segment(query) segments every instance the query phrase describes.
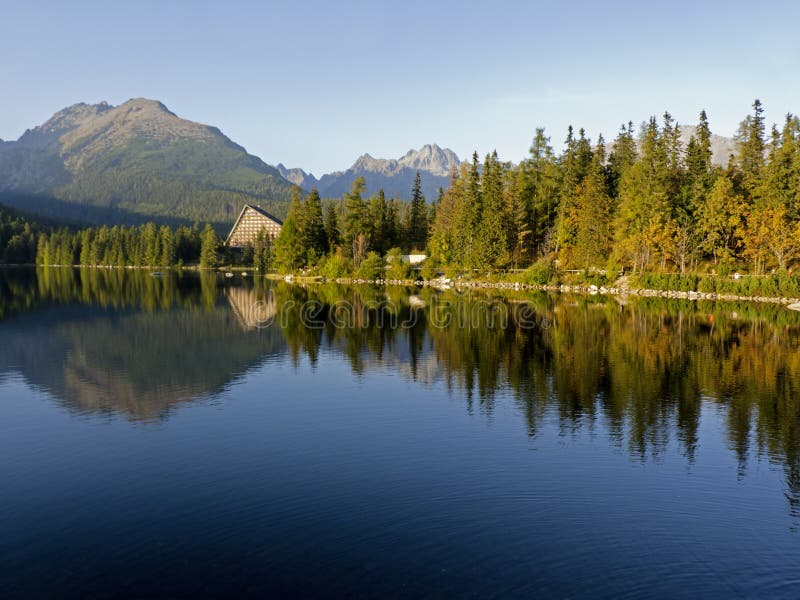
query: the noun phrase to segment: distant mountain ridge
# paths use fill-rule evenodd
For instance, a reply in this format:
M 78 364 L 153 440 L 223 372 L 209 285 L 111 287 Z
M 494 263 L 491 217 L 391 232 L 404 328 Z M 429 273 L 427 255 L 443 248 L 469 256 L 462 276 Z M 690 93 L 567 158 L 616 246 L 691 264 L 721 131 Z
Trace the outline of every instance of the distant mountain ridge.
M 258 202 L 279 216 L 285 216 L 293 186 L 278 171 L 230 140 L 215 127 L 181 119 L 159 101 L 137 98 L 116 106 L 103 102 L 96 104 L 79 103 L 61 110 L 42 125 L 26 131 L 17 141 L 0 143 L 0 196 L 4 202 L 25 210 L 57 218 L 103 222 L 120 222 L 150 219 L 196 221 L 233 222 L 245 202 Z
M 349 169 L 323 175 L 319 179 L 299 168 L 288 169 L 280 163 L 277 168 L 283 177 L 308 191 L 316 187 L 323 197 L 338 197 L 349 191 L 355 179 L 363 176 L 366 183 L 366 193 L 371 194 L 383 189 L 387 196 L 409 199 L 416 173 L 420 173 L 422 191 L 428 201 L 436 200 L 439 187 L 448 188 L 451 170 L 459 166 L 461 162 L 456 153 L 447 148 L 442 148 L 435 144 L 427 144 L 418 150 L 410 150 L 399 159 L 385 159 L 375 158 L 368 154 L 364 154 L 357 159 Z

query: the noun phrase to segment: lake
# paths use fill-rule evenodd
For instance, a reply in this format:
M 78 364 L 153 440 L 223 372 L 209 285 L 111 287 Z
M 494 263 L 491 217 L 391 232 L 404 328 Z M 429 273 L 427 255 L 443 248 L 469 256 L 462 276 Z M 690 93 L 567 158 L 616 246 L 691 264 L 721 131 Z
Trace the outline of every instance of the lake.
M 0 270 L 0 597 L 133 597 L 264 596 L 317 597 L 798 597 L 800 575 L 800 315 L 778 306 L 523 293 L 490 293 L 275 283 L 194 273 L 152 275 L 118 270 Z

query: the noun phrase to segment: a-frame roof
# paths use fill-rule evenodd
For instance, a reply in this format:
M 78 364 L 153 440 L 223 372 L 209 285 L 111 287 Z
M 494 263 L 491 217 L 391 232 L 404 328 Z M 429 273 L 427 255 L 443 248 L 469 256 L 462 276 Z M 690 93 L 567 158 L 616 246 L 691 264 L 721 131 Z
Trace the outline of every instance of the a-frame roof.
M 245 204 L 236 220 L 227 237 L 225 244 L 229 243 L 231 237 L 236 230 L 247 209 L 250 209 L 273 221 L 282 227 L 283 222 L 279 219 L 260 207 L 247 204 Z

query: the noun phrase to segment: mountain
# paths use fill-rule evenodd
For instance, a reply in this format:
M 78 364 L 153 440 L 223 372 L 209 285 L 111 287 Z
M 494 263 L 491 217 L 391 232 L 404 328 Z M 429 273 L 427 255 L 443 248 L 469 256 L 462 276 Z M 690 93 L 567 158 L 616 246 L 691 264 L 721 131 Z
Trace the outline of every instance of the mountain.
M 257 202 L 278 216 L 285 216 L 293 186 L 278 171 L 227 138 L 219 129 L 179 118 L 158 101 L 138 98 L 114 107 L 104 102 L 97 104 L 77 104 L 60 111 L 42 125 L 26 131 L 17 141 L 0 143 L 0 202 L 59 219 L 115 223 L 149 220 L 233 222 L 244 203 Z
M 312 174 L 306 173 L 302 168 L 287 168 L 280 162 L 276 167 L 276 168 L 283 178 L 306 191 L 311 191 L 311 189 L 316 187 L 319 191 L 319 181 Z
M 436 199 L 440 187 L 446 188 L 449 184 L 451 170 L 461 164 L 458 156 L 451 150 L 428 144 L 417 150 L 410 150 L 403 156 L 397 159 L 377 159 L 368 154 L 360 156 L 349 169 L 324 175 L 318 179 L 300 169 L 288 169 L 282 165 L 278 165 L 278 169 L 285 178 L 306 190 L 316 187 L 323 197 L 338 197 L 349 191 L 355 179 L 363 175 L 366 183 L 366 194 L 372 194 L 383 188 L 387 196 L 409 199 L 416 174 L 419 170 L 421 177 L 422 190 L 428 202 Z

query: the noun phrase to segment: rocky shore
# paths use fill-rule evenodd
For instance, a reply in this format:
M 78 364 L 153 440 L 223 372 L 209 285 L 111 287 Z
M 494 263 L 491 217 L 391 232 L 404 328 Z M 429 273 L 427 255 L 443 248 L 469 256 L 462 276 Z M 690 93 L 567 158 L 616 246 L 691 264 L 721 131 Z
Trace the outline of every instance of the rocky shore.
M 438 289 L 489 289 L 523 291 L 536 291 L 596 295 L 654 297 L 675 299 L 725 301 L 738 302 L 742 301 L 783 305 L 792 310 L 800 310 L 800 298 L 757 296 L 744 296 L 732 294 L 631 288 L 625 287 L 586 285 L 547 285 L 527 284 L 516 282 L 495 282 L 440 279 L 428 280 L 374 279 L 339 278 L 334 279 L 316 278 L 296 278 L 297 281 L 331 282 L 348 285 L 379 285 L 430 287 Z

